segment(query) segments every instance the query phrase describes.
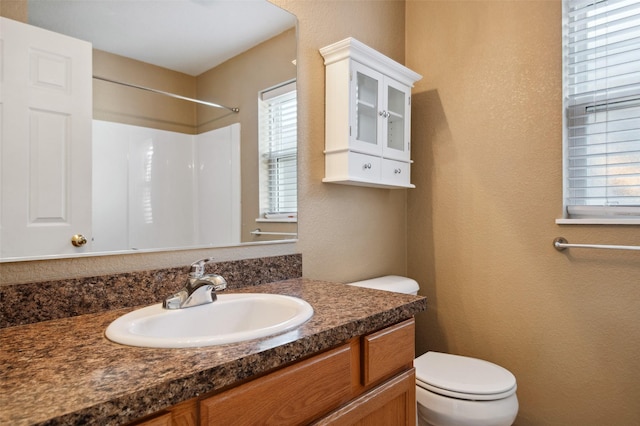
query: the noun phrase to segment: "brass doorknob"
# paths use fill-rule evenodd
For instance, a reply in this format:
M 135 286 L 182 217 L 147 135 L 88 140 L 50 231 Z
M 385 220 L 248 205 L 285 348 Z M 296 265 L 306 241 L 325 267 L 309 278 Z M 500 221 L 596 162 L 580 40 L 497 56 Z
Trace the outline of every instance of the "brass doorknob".
M 73 246 L 77 247 L 81 247 L 87 243 L 87 239 L 81 234 L 76 234 L 71 238 L 71 242 Z

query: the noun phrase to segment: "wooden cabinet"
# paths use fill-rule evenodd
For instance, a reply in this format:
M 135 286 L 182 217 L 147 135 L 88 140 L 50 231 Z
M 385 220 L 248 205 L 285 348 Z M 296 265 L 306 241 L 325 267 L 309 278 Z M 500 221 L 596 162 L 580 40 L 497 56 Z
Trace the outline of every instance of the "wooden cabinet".
M 362 337 L 362 382 L 364 386 L 374 384 L 396 373 L 402 372 L 412 365 L 415 354 L 415 345 L 408 342 L 414 342 L 415 334 L 415 326 L 414 321 L 406 321 Z
M 303 360 L 253 380 L 212 395 L 185 402 L 143 420 L 135 425 L 160 426 L 225 425 L 229 424 L 296 425 L 305 424 L 330 425 L 414 425 L 416 417 L 415 372 L 413 366 L 415 321 L 411 319 L 367 335 L 355 338 L 341 346 Z
M 411 426 L 415 425 L 416 419 L 416 397 L 415 370 L 411 369 L 387 381 L 313 423 L 318 426 L 331 425 L 355 425 L 378 426 L 400 425 Z
M 320 50 L 325 60 L 326 71 L 325 156 L 325 182 L 392 188 L 415 187 L 410 182 L 411 87 L 421 76 L 351 37 Z
M 295 364 L 202 401 L 200 405 L 202 425 L 256 424 L 271 425 L 286 425 L 307 424 L 320 414 L 326 413 L 351 399 L 351 345 L 344 345 L 335 349 Z
M 165 410 L 130 424 L 130 426 L 197 426 L 199 421 L 198 418 L 198 399 L 190 399 Z

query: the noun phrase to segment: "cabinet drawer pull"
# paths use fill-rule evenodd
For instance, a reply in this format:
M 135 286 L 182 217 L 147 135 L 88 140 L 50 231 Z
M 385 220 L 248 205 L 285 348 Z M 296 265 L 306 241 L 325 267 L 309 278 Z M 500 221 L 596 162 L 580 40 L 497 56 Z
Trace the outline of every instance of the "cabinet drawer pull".
M 401 174 L 402 169 L 398 168 L 394 169 L 394 174 Z
M 363 165 L 363 169 L 370 169 L 372 168 L 372 164 L 370 163 L 366 163 Z

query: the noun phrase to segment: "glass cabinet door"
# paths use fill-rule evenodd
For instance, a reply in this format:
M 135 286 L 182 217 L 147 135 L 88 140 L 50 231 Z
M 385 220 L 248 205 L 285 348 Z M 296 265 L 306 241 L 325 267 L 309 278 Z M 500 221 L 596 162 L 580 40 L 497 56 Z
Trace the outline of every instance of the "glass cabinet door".
M 384 129 L 386 137 L 385 139 L 384 154 L 385 157 L 408 161 L 410 156 L 409 148 L 410 128 L 409 99 L 410 89 L 404 85 L 389 79 L 386 83 L 386 92 L 385 123 Z
M 352 62 L 351 86 L 353 103 L 351 106 L 351 147 L 366 153 L 380 154 L 382 150 L 382 146 L 380 142 L 382 133 L 382 123 L 379 118 L 382 110 L 381 106 L 382 84 L 383 76 L 380 74 L 356 62 Z

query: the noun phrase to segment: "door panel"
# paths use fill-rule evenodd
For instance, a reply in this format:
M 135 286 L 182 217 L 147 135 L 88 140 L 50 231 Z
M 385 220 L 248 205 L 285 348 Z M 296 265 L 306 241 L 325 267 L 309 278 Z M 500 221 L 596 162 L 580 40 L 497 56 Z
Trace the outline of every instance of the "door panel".
M 0 250 L 3 257 L 43 256 L 65 253 L 79 253 L 89 250 L 91 243 L 91 173 L 92 55 L 89 43 L 1 17 L 0 37 L 3 71 L 0 83 L 1 123 L 0 137 L 1 157 L 1 224 Z M 81 247 L 73 247 L 71 237 L 75 234 L 83 234 L 89 242 Z

